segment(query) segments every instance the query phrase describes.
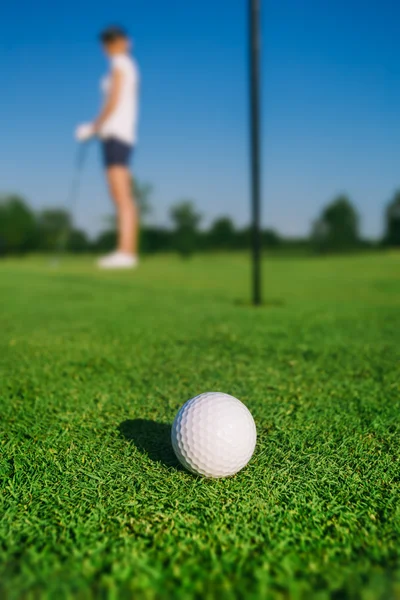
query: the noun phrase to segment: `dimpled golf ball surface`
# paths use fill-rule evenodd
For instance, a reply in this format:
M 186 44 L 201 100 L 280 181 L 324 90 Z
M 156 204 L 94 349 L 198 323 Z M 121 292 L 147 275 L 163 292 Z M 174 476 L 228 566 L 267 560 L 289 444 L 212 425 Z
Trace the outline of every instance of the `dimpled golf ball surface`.
M 241 470 L 249 461 L 254 451 L 256 442 L 256 429 L 253 417 L 245 405 L 234 397 L 223 393 L 210 392 L 201 394 L 186 402 L 178 413 L 173 424 L 171 437 L 174 450 L 179 460 L 185 468 L 194 473 L 205 477 L 216 478 L 231 476 Z

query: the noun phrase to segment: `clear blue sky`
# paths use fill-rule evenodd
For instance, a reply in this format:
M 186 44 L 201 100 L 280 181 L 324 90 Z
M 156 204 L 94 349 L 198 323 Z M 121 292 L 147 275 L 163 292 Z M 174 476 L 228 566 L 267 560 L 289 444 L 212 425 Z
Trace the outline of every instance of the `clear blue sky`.
M 154 183 L 154 221 L 166 224 L 169 205 L 182 198 L 193 197 L 206 218 L 205 223 L 218 215 L 229 214 L 241 225 L 249 220 L 246 0 L 138 0 L 39 2 L 4 2 L 0 10 L 0 69 L 2 82 L 0 100 L 0 191 L 20 192 L 36 207 L 63 204 L 71 176 L 74 153 L 73 131 L 76 124 L 94 116 L 100 104 L 99 81 L 107 67 L 96 40 L 97 32 L 109 23 L 121 23 L 131 31 L 142 76 L 140 142 L 133 167 L 140 179 Z M 375 236 L 381 232 L 383 206 L 400 182 L 400 75 L 399 36 L 400 6 L 392 0 L 337 0 L 330 2 L 307 0 L 263 0 L 263 223 L 289 235 L 304 234 L 322 206 L 338 192 L 348 192 L 362 215 L 363 234 Z M 103 181 L 98 148 L 93 145 L 77 213 L 77 223 L 95 233 L 102 224 L 102 217 L 112 212 Z

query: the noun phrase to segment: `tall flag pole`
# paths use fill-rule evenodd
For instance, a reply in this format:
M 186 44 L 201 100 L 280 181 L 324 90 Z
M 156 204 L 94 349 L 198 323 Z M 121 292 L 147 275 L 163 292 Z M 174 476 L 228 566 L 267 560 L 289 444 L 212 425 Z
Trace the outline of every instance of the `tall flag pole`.
M 250 77 L 250 130 L 251 194 L 252 216 L 252 301 L 255 306 L 261 305 L 262 301 L 261 258 L 261 227 L 260 223 L 261 213 L 261 192 L 260 159 L 261 154 L 260 141 L 260 47 L 261 43 L 260 36 L 260 0 L 248 0 L 249 10 L 249 55 L 250 67 L 249 71 Z

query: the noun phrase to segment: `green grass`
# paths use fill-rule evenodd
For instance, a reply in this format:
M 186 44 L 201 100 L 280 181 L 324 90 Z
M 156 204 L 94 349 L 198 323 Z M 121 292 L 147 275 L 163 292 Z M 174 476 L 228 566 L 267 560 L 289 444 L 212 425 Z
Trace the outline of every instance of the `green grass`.
M 264 266 L 265 307 L 255 310 L 248 305 L 249 264 L 244 256 L 208 256 L 184 262 L 170 256 L 145 260 L 137 273 L 100 274 L 86 260 L 68 259 L 56 270 L 44 258 L 1 261 L 0 269 L 0 598 L 73 598 L 221 598 L 398 600 L 400 596 L 400 277 L 399 253 L 328 259 L 266 259 Z M 219 390 L 238 396 L 252 410 L 258 429 L 258 445 L 251 464 L 234 478 L 213 481 L 198 478 L 178 468 L 169 444 L 169 426 L 183 401 L 206 390 Z

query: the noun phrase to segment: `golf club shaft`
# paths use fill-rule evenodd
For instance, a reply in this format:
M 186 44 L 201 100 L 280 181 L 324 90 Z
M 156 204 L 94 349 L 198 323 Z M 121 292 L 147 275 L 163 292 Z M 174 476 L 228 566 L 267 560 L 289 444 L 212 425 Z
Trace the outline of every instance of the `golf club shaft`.
M 65 206 L 67 212 L 71 219 L 71 224 L 67 226 L 65 230 L 61 232 L 56 248 L 56 255 L 59 256 L 65 252 L 71 228 L 73 227 L 73 219 L 79 194 L 82 176 L 81 178 L 87 154 L 88 143 L 80 143 L 77 148 L 75 162 L 74 173 Z

